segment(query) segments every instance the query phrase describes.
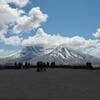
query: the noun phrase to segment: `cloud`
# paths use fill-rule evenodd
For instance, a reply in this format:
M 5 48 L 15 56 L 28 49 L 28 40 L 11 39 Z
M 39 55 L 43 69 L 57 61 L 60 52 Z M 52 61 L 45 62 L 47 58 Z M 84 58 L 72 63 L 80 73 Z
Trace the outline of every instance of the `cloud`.
M 25 31 L 29 29 L 32 29 L 33 23 L 31 18 L 27 16 L 24 15 L 24 16 L 18 19 L 17 20 L 17 24 L 14 26 L 13 31 L 15 34 L 20 34 L 20 33 Z
M 1 29 L 0 32 L 0 37 L 6 33 L 7 32 Z
M 2 4 L 13 3 L 20 7 L 24 7 L 29 1 L 30 0 L 2 0 L 0 1 Z
M 33 36 L 29 36 L 26 40 L 25 38 L 22 42 L 22 45 L 30 45 L 43 44 L 48 44 L 48 39 L 49 35 L 47 33 L 46 34 L 42 28 L 39 28 L 36 33 L 37 34 Z
M 12 36 L 8 38 L 7 38 L 4 36 L 2 36 L 1 41 L 1 43 L 3 43 L 7 45 L 21 45 L 21 43 L 23 39 L 24 38 L 19 38 L 19 36 Z
M 25 39 L 16 35 L 11 37 L 7 38 L 4 36 L 1 37 L 1 41 L 0 42 L 5 44 L 8 45 L 14 45 L 27 46 L 31 46 L 39 44 L 50 45 L 57 46 L 63 44 L 64 44 L 68 47 L 74 49 L 78 51 L 80 51 L 84 53 L 90 54 L 94 56 L 97 56 L 97 58 L 99 53 L 100 55 L 100 41 L 98 39 L 92 40 L 94 39 L 86 39 L 83 37 L 77 36 L 71 37 L 67 37 L 59 35 L 52 35 L 45 32 L 44 31 L 42 28 L 39 28 L 34 36 L 29 36 L 29 37 Z
M 44 21 L 45 23 L 48 17 L 48 15 L 43 13 L 40 9 L 39 7 L 34 7 L 28 12 L 30 13 L 25 13 L 22 9 L 16 8 L 12 8 L 7 4 L 0 3 L 0 31 L 3 30 L 7 32 L 8 31 L 8 27 L 9 23 L 13 23 L 14 27 L 12 28 L 12 32 L 18 34 L 22 33 L 20 32 L 25 32 L 25 31 L 33 29 L 34 30 L 41 26 L 41 25 Z M 24 16 L 23 14 L 24 12 Z
M 78 36 L 70 37 L 66 37 L 59 35 L 52 35 L 48 34 L 45 32 L 44 31 L 42 28 L 39 28 L 36 33 L 36 34 L 37 35 L 31 36 L 28 38 L 27 39 L 23 39 L 22 44 L 23 45 L 29 45 L 44 44 L 57 45 L 66 44 L 66 46 L 74 49 L 85 53 L 89 53 L 91 50 L 91 54 L 94 54 L 92 53 L 96 51 L 96 50 L 100 51 L 100 46 L 99 48 L 100 44 L 100 41 L 98 39 L 94 40 L 90 39 L 86 39 L 83 37 Z
M 43 14 L 40 9 L 40 7 L 34 7 L 36 8 L 32 8 L 29 13 L 29 15 L 33 20 L 34 24 L 33 25 L 34 28 L 39 28 L 37 27 L 41 26 L 42 21 L 43 22 L 46 22 L 48 17 L 48 15 L 47 14 Z
M 21 10 L 12 8 L 8 5 L 6 4 L 0 4 L 0 33 L 3 33 L 1 34 L 6 33 L 7 33 L 8 29 L 8 25 L 9 23 L 13 23 L 14 24 L 17 20 L 21 18 Z
M 17 34 L 26 30 L 35 29 L 39 27 L 40 27 L 43 22 L 47 22 L 46 21 L 48 17 L 48 15 L 43 13 L 42 12 L 39 7 L 34 7 L 36 8 L 32 8 L 29 13 L 28 16 L 25 15 L 21 17 L 17 20 L 17 24 L 15 26 L 13 30 L 14 33 L 18 33 Z
M 59 35 L 51 35 L 45 32 L 44 31 L 42 28 L 39 28 L 34 36 L 29 36 L 29 37 L 25 39 L 21 38 L 18 36 L 13 36 L 8 38 L 2 37 L 2 39 L 0 40 L 4 41 L 4 45 L 5 44 L 17 45 L 15 44 L 20 45 L 29 45 L 44 44 L 49 44 L 56 45 L 65 44 L 69 47 L 71 47 L 75 49 L 76 48 L 85 47 L 87 47 L 85 48 L 94 46 L 100 41 L 98 40 L 91 40 L 93 39 L 86 40 L 85 38 L 78 36 L 70 37 L 66 37 Z
M 11 54 L 15 52 L 16 51 L 5 49 L 0 49 L 0 58 L 2 58 L 6 57 L 6 56 Z
M 94 39 L 86 39 L 83 37 L 78 36 L 70 37 L 66 37 L 59 35 L 52 35 L 48 34 L 45 32 L 44 31 L 42 28 L 39 28 L 36 33 L 36 35 L 32 36 L 28 37 L 30 38 L 24 39 L 23 40 L 21 44 L 25 46 L 28 45 L 28 46 L 31 45 L 41 44 L 50 45 L 58 46 L 59 45 L 64 44 L 68 47 L 84 53 L 89 54 L 94 56 L 99 57 L 100 53 L 100 40 L 96 39 L 92 40 Z
M 59 35 L 51 35 L 47 33 L 41 28 L 38 28 L 42 26 L 42 23 L 47 21 L 48 15 L 41 11 L 40 7 L 33 7 L 30 11 L 26 13 L 25 11 L 20 8 L 19 7 L 23 7 L 30 1 L 28 0 L 1 0 L 0 5 L 0 43 L 2 43 L 8 45 L 19 45 L 24 46 L 28 45 L 45 44 L 55 45 L 66 44 L 67 46 L 82 52 L 87 53 L 94 55 L 96 55 L 100 54 L 100 40 L 96 39 L 95 40 L 91 39 L 86 39 L 83 37 L 78 36 L 70 37 L 66 37 Z M 27 38 L 21 37 L 20 38 L 20 33 L 27 31 L 28 30 L 35 30 L 34 33 L 36 30 L 36 34 L 33 36 L 28 36 Z M 10 29 L 12 33 L 12 35 L 8 37 L 6 37 L 6 35 L 9 30 L 9 24 L 11 24 L 14 26 Z M 100 29 L 97 29 L 97 32 L 93 34 L 96 38 L 100 37 Z M 18 7 L 14 8 L 13 8 L 7 3 L 11 3 L 11 2 L 15 3 Z
M 96 33 L 93 33 L 93 35 L 95 38 L 99 38 L 100 36 L 100 28 L 98 29 L 97 29 Z

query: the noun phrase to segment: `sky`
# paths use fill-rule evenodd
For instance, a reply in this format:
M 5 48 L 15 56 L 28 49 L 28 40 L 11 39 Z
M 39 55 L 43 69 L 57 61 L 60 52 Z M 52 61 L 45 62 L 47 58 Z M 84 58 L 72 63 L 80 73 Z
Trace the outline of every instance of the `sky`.
M 48 20 L 45 24 L 44 27 L 47 32 L 54 33 L 56 34 L 59 33 L 66 36 L 76 36 L 74 35 L 84 36 L 86 38 L 93 38 L 92 33 L 96 31 L 96 29 L 100 27 L 100 23 L 99 22 L 100 18 L 100 14 L 99 12 L 100 8 L 99 3 L 100 5 L 100 0 L 91 0 L 93 1 L 89 0 L 35 0 L 36 2 L 35 1 L 35 6 L 39 5 L 43 11 L 45 11 L 49 16 Z M 30 0 L 32 1 L 34 0 Z
M 100 14 L 99 12 L 100 8 L 99 3 L 100 5 L 100 0 L 49 0 L 0 0 L 0 51 L 0 57 L 4 57 L 9 55 L 20 50 L 25 46 L 27 46 L 39 44 L 50 44 L 55 45 L 66 44 L 67 46 L 88 54 L 98 57 L 100 57 L 100 24 L 99 20 L 100 18 Z

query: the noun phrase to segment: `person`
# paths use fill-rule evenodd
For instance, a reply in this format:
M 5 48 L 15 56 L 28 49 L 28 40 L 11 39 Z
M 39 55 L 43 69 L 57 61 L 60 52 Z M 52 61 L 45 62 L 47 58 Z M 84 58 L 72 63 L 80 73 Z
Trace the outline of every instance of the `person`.
M 88 69 L 93 69 L 92 64 L 91 62 L 87 62 L 86 65 Z
M 28 66 L 28 63 L 26 61 L 24 66 L 25 70 Z
M 51 68 L 54 68 L 55 66 L 55 62 L 52 62 L 51 64 Z
M 27 65 L 29 69 L 31 66 L 30 62 L 29 61 Z
M 22 68 L 23 64 L 20 62 L 19 61 L 17 68 L 20 69 Z
M 50 66 L 48 61 L 47 64 L 47 68 L 51 67 Z
M 39 65 L 41 73 L 43 71 L 44 63 L 42 62 L 40 62 L 40 65 Z
M 44 69 L 45 72 L 46 68 L 45 70 L 46 66 L 45 63 L 44 63 L 40 61 L 38 62 L 37 63 L 37 72 L 40 72 L 41 70 L 41 73 Z
M 17 66 L 17 62 L 14 63 L 14 68 L 16 69 L 18 65 Z
M 47 67 L 45 63 L 43 63 L 43 71 L 46 71 L 46 67 Z
M 40 62 L 37 62 L 37 72 L 40 72 Z

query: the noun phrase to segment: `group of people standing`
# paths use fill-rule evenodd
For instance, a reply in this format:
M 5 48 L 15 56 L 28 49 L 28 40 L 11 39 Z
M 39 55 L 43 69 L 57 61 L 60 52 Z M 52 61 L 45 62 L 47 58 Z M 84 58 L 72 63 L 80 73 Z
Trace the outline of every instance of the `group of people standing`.
M 25 62 L 23 63 L 19 62 L 15 62 L 14 67 L 12 68 L 17 69 L 23 69 L 36 68 L 37 70 L 35 71 L 39 72 L 46 71 L 47 68 L 51 68 L 60 67 L 58 66 L 56 66 L 55 62 L 50 62 L 52 63 L 46 62 L 47 63 L 40 61 L 38 61 L 36 66 L 33 66 L 29 63 L 31 62 Z M 92 64 L 93 63 L 87 62 L 84 68 L 89 69 L 93 69 Z M 60 66 L 61 67 L 63 68 L 63 66 Z M 75 67 L 75 66 L 74 65 L 74 67 Z M 80 66 L 79 65 L 79 67 L 80 67 Z
M 18 62 L 15 62 L 14 67 L 18 69 L 26 69 L 31 67 L 31 64 L 29 62 L 25 62 L 24 64 L 20 62 L 16 63 Z
M 38 62 L 37 63 L 37 72 L 47 71 L 46 70 L 46 69 L 51 67 L 52 68 L 56 67 L 55 66 L 55 62 L 51 62 L 50 64 L 49 62 L 45 63 L 40 61 Z
M 45 70 L 48 68 L 54 68 L 55 66 L 55 62 L 48 63 L 50 62 L 45 63 L 41 61 L 38 61 L 36 66 L 31 65 L 30 62 L 25 62 L 23 63 L 19 62 L 15 62 L 13 68 L 16 69 L 26 69 L 33 68 L 37 68 L 37 72 L 47 71 Z

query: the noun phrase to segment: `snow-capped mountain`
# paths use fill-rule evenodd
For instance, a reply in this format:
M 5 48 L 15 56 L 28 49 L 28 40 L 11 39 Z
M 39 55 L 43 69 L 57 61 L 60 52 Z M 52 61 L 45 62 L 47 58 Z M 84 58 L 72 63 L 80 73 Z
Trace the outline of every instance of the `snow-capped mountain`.
M 22 49 L 22 51 L 20 53 L 20 58 L 18 56 L 18 61 L 20 59 L 20 61 L 25 62 L 26 61 L 30 61 L 34 58 L 35 58 L 46 55 L 47 54 L 51 52 L 52 52 L 52 51 L 54 47 L 50 47 L 43 45 L 36 45 L 34 46 L 28 46 Z
M 24 62 L 28 61 L 35 65 L 38 61 L 49 62 L 54 62 L 58 65 L 82 65 L 86 64 L 87 61 L 92 62 L 94 64 L 99 64 L 100 59 L 98 58 L 96 58 L 87 54 L 82 53 L 80 52 L 67 47 L 66 45 L 55 46 L 47 45 L 37 45 L 33 46 L 28 46 L 24 48 L 20 51 L 6 58 L 1 60 L 1 62 L 6 63 L 14 63 L 15 61 L 20 62 Z
M 83 52 L 76 51 L 70 48 L 69 48 L 65 45 L 62 45 L 58 46 L 52 49 L 52 51 L 44 55 L 42 55 L 38 57 L 35 58 L 34 56 L 33 59 L 30 61 L 34 64 L 36 64 L 37 61 L 50 62 L 54 62 L 58 65 L 84 65 L 87 63 L 85 62 L 90 62 L 94 64 L 99 64 L 100 59 L 89 55 L 87 54 L 81 53 Z

